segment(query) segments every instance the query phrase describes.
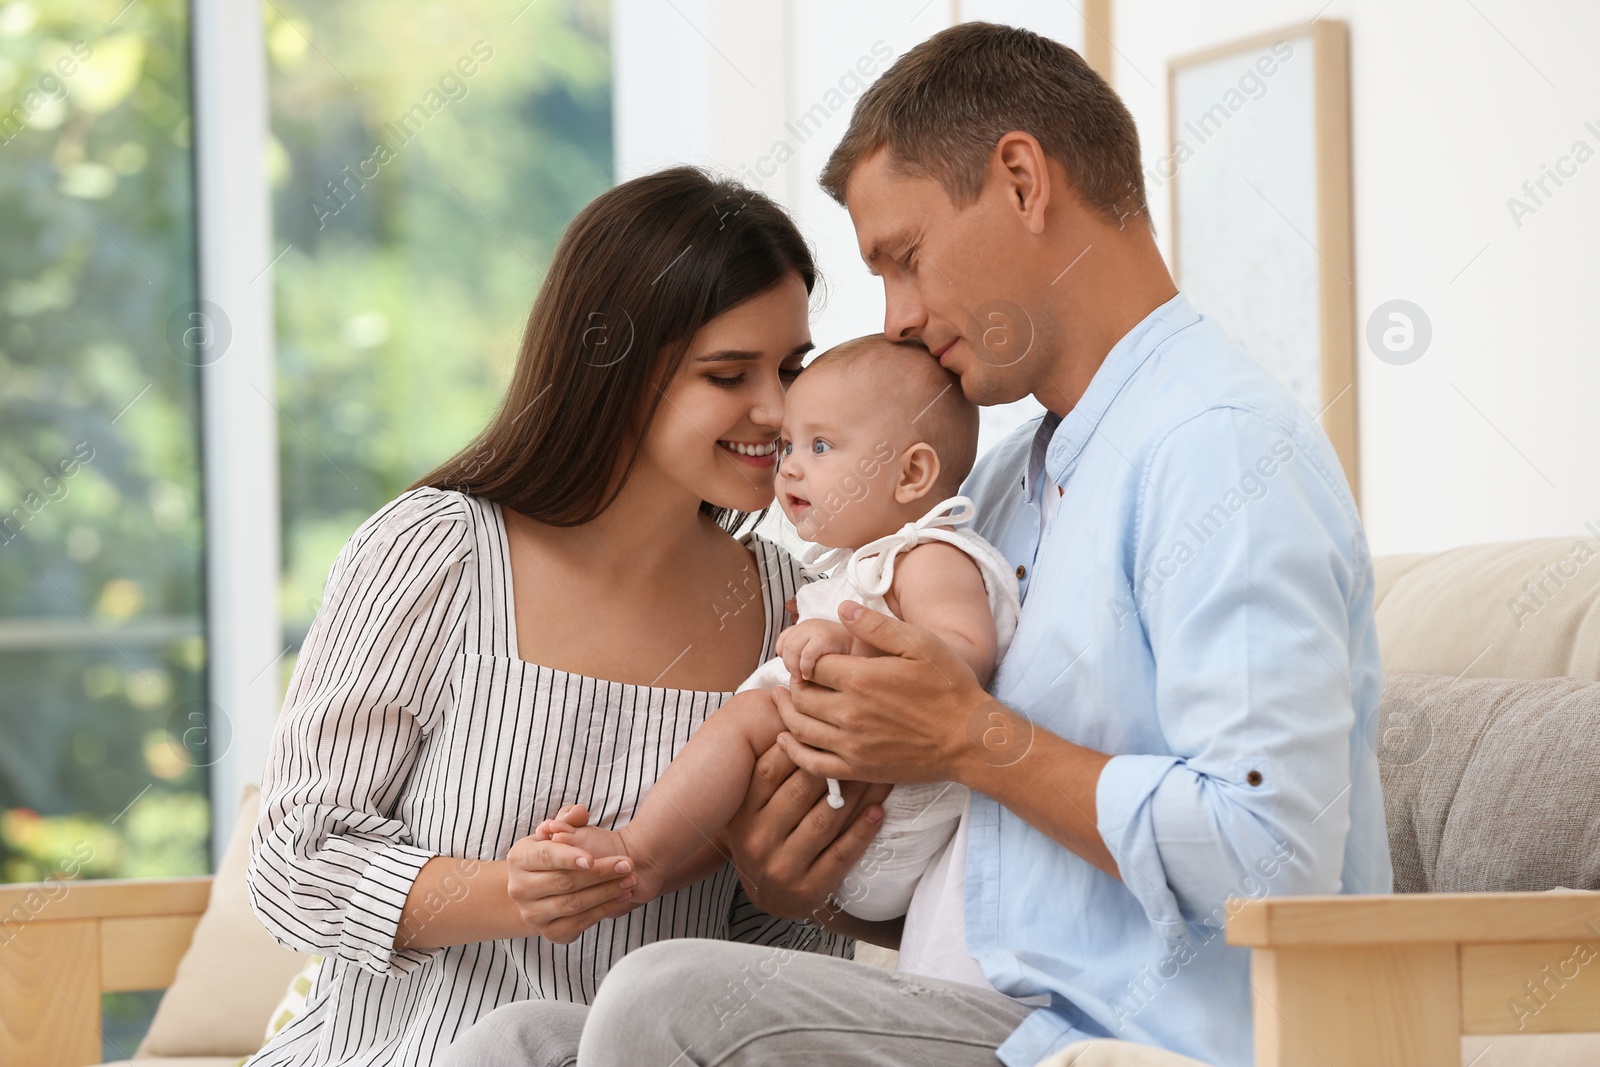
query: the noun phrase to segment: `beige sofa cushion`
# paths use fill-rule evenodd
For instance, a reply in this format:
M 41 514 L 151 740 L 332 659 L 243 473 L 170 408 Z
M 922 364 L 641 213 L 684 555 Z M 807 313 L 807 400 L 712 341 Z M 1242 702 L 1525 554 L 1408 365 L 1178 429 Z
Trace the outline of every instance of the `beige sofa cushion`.
M 1135 1043 L 1106 1039 L 1098 1039 L 1076 1043 L 1038 1063 L 1035 1067 L 1208 1067 L 1202 1062 L 1173 1052 Z
M 1596 1067 L 1600 1062 L 1600 1034 L 1573 1034 L 1514 1035 L 1485 1037 L 1464 1037 L 1461 1042 L 1463 1067 Z
M 1461 679 L 1395 672 L 1385 677 L 1379 729 L 1394 742 L 1378 744 L 1396 892 L 1540 891 L 1562 886 L 1573 889 L 1600 890 L 1600 688 L 1600 684 L 1568 678 L 1515 679 Z
M 1552 1034 L 1462 1038 L 1461 1046 L 1461 1067 L 1597 1067 L 1600 1034 Z M 1198 1061 L 1172 1053 L 1124 1042 L 1099 1040 L 1076 1044 L 1040 1062 L 1036 1067 L 1206 1067 Z
M 278 945 L 258 922 L 248 904 L 245 873 L 249 857 L 249 842 L 259 811 L 259 792 L 251 785 L 242 796 L 232 837 L 218 867 L 208 905 L 197 926 L 189 949 L 181 961 L 174 981 L 164 995 L 136 1057 L 230 1057 L 230 1063 L 261 1048 L 269 1016 L 295 974 L 306 965 L 306 958 Z
M 1427 555 L 1386 556 L 1374 560 L 1377 591 L 1376 618 L 1385 672 L 1416 672 L 1457 677 L 1541 678 L 1559 675 L 1600 681 L 1600 529 L 1590 536 L 1470 546 Z

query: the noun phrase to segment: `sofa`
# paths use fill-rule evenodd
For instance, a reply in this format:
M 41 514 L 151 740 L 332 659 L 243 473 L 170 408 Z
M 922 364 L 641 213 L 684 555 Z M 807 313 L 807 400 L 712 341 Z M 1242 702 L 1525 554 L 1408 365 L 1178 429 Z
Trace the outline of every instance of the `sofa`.
M 1600 530 L 1589 536 L 1490 545 L 1379 559 L 1377 621 L 1386 675 L 1374 745 L 1378 751 L 1397 894 L 1391 897 L 1279 898 L 1244 903 L 1228 921 L 1228 941 L 1251 949 L 1257 1067 L 1393 1064 L 1409 1067 L 1595 1067 L 1600 1055 L 1600 946 L 1600 659 Z
M 1599 1058 L 1600 1027 L 1600 920 L 1600 537 L 1535 540 L 1378 559 L 1377 621 L 1386 673 L 1380 721 L 1371 742 L 1379 754 L 1397 896 L 1270 899 L 1230 902 L 1227 940 L 1252 950 L 1257 1067 L 1594 1067 Z M 141 1067 L 229 1067 L 260 1045 L 270 1017 L 306 960 L 272 942 L 248 911 L 243 880 L 248 833 L 258 801 L 251 791 L 240 806 L 238 831 L 213 878 L 0 887 L 0 1065 L 59 1067 L 100 1062 L 99 997 L 104 990 L 166 989 L 156 1016 L 140 1048 L 120 1050 Z M 1194 1060 L 1120 1042 L 1094 1040 L 1055 1055 L 1039 1067 L 1194 1067 Z M 862 959 L 892 966 L 893 954 L 863 946 Z

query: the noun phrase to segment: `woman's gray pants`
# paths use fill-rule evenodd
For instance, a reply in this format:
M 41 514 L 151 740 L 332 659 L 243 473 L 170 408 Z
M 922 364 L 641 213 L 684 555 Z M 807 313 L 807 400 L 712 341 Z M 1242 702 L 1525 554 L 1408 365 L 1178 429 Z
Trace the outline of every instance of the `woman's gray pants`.
M 484 1017 L 450 1046 L 439 1062 L 448 1067 L 747 1067 L 796 1063 L 849 1067 L 996 1067 L 995 1050 L 1033 1010 L 1000 994 L 964 984 L 906 975 L 835 958 L 785 949 L 714 940 L 676 939 L 653 943 L 629 954 L 608 973 L 592 1007 L 560 1002 L 524 1001 L 502 1006 Z

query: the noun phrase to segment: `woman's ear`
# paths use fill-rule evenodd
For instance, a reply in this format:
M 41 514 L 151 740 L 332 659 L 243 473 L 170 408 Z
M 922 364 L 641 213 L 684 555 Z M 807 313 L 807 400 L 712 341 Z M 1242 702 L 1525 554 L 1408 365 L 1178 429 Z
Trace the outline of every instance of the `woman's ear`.
M 902 453 L 899 478 L 894 489 L 895 500 L 899 503 L 909 503 L 928 495 L 937 481 L 941 468 L 939 456 L 933 447 L 923 441 L 913 445 Z

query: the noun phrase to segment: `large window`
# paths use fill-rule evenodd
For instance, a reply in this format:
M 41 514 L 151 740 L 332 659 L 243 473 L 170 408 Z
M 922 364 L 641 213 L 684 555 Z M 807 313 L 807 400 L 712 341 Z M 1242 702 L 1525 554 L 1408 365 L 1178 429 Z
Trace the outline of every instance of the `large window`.
M 196 246 L 214 247 L 232 219 L 196 219 L 195 164 L 216 158 L 217 143 L 195 144 L 190 8 L 181 0 L 0 0 L 0 881 L 203 873 L 210 870 L 208 780 L 221 759 L 235 778 L 260 778 L 259 753 L 241 755 L 208 701 L 206 546 L 237 545 L 237 530 L 204 528 L 204 485 L 228 487 L 230 456 L 202 453 L 217 436 L 201 405 L 217 322 L 197 289 Z M 262 6 L 271 110 L 266 166 L 274 207 L 272 262 L 261 269 L 276 298 L 276 355 L 283 541 L 280 603 L 288 652 L 275 662 L 285 682 L 338 548 L 360 521 L 466 442 L 488 417 L 504 386 L 524 317 L 561 231 L 580 207 L 612 182 L 609 6 L 601 0 L 556 4 L 479 0 L 404 6 L 360 0 L 336 4 L 275 0 Z M 106 1054 L 116 1060 L 132 1048 L 154 1001 L 141 994 L 112 994 L 106 1006 Z M 197 91 L 213 109 L 248 98 L 225 67 Z
M 198 305 L 189 11 L 182 0 L 0 1 L 0 541 L 0 880 L 188 874 L 208 871 L 210 725 L 208 714 L 202 471 L 225 461 L 202 455 L 200 370 L 209 322 Z M 481 0 L 407 7 L 360 0 L 335 5 L 279 0 L 264 5 L 271 130 L 265 162 L 274 198 L 274 285 L 284 566 L 281 587 L 286 679 L 337 550 L 359 522 L 470 438 L 488 416 L 507 378 L 522 323 L 559 234 L 580 206 L 611 184 L 610 10 L 602 0 L 555 5 Z
M 201 873 L 208 870 L 207 743 L 197 370 L 184 343 L 196 290 L 187 12 L 179 0 L 70 4 L 0 3 L 0 581 L 0 881 L 34 880 L 53 875 L 132 876 Z
M 503 390 L 528 308 L 561 231 L 580 207 L 611 184 L 612 144 L 608 11 L 605 3 L 460 2 L 409 8 L 403 18 L 389 2 L 314 3 L 309 0 L 280 0 L 266 7 L 271 81 L 271 174 L 274 200 L 276 305 L 284 566 L 281 603 L 287 643 L 297 649 L 316 610 L 333 557 L 357 524 L 461 446 L 483 425 Z

